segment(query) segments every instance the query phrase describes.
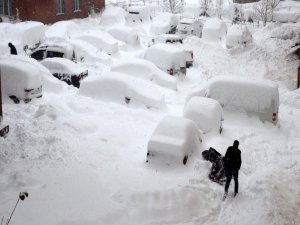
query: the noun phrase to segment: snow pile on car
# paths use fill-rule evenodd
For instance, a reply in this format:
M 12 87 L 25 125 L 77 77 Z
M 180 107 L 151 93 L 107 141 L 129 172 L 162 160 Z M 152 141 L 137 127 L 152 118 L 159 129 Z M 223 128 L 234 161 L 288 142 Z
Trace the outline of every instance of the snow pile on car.
M 125 24 L 125 17 L 126 13 L 125 10 L 119 7 L 106 6 L 101 16 L 100 25 L 107 26 L 117 25 L 121 25 Z
M 81 86 L 79 92 L 81 94 L 102 100 L 104 101 L 120 103 L 120 104 L 139 105 L 149 108 L 156 108 L 160 109 L 165 107 L 165 103 L 164 96 L 155 85 L 140 79 L 136 79 L 124 74 L 116 72 L 106 72 L 99 76 L 92 76 L 88 77 L 81 82 Z
M 227 48 L 231 48 L 236 46 L 240 44 L 248 44 L 252 42 L 252 37 L 251 33 L 246 25 L 234 25 L 229 28 L 226 38 L 226 46 Z
M 137 45 L 139 44 L 139 38 L 137 30 L 134 29 L 129 27 L 123 26 L 121 27 L 114 27 L 109 29 L 108 32 L 111 35 L 115 38 L 126 43 L 126 44 Z
M 194 96 L 189 100 L 185 106 L 184 111 L 184 117 L 192 120 L 196 123 L 200 130 L 204 133 L 211 132 L 209 131 L 219 132 L 221 127 L 222 112 L 223 112 L 222 108 L 218 101 L 217 101 L 213 99 L 204 97 Z
M 141 78 L 147 80 L 152 81 L 161 86 L 175 90 L 177 90 L 177 82 L 176 78 L 164 72 L 157 68 L 154 64 L 147 60 L 141 59 L 130 59 L 126 60 L 120 61 L 116 63 L 111 67 L 111 71 L 124 73 L 130 76 L 134 76 L 136 78 Z
M 145 53 L 145 57 L 144 58 L 152 62 L 153 63 L 158 67 L 163 69 L 167 69 L 171 68 L 180 69 L 180 67 L 185 67 L 186 62 L 185 57 L 185 50 L 172 45 L 161 43 L 158 44 L 154 45 L 147 49 Z
M 57 41 L 69 39 L 72 35 L 74 35 L 78 33 L 80 33 L 80 28 L 75 22 L 71 21 L 60 21 L 55 23 L 48 28 L 45 33 L 45 40 L 57 40 Z
M 118 52 L 119 51 L 119 47 L 118 42 L 115 38 L 105 31 L 97 30 L 89 30 L 81 34 L 74 36 L 74 38 L 86 41 L 93 45 L 100 50 L 105 52 L 110 55 Z
M 212 18 L 208 20 L 204 23 L 204 24 L 202 32 L 202 39 L 206 41 L 212 41 L 216 42 L 221 41 L 224 39 L 225 41 L 227 31 L 227 27 L 224 21 L 221 20 L 217 18 Z
M 175 14 L 170 13 L 166 12 L 162 12 L 164 13 L 160 13 L 155 17 L 154 18 L 150 28 L 150 31 L 154 34 L 164 34 L 169 32 L 172 28 L 177 26 L 178 22 L 178 20 Z
M 25 21 L 27 22 L 22 22 L 14 24 L 8 23 L 0 23 L 0 33 L 6 35 L 0 35 L 0 43 L 1 49 L 5 47 L 6 51 L 3 51 L 9 53 L 8 42 L 10 42 L 14 44 L 19 51 L 25 47 L 26 46 L 30 48 L 32 48 L 36 47 L 36 45 L 42 41 L 44 36 L 46 27 L 43 23 L 32 21 Z
M 148 143 L 148 147 L 147 158 L 149 163 L 153 160 L 169 164 L 176 163 L 176 164 L 183 163 L 184 159 L 190 157 L 193 152 L 199 151 L 201 140 L 201 135 L 196 125 L 192 120 L 184 118 L 171 116 L 165 116 L 160 122 L 155 129 Z

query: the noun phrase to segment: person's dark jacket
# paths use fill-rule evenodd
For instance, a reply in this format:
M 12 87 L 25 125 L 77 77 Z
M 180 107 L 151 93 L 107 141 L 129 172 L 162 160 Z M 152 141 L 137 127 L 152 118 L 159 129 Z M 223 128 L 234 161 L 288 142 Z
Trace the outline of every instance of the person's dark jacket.
M 235 146 L 232 146 L 228 147 L 228 148 L 224 158 L 225 165 L 225 169 L 227 170 L 234 171 L 238 171 L 240 169 L 242 161 L 241 160 L 241 151 L 237 148 L 233 147 Z
M 10 47 L 10 51 L 11 55 L 17 55 L 17 51 L 15 47 L 12 43 L 9 43 L 8 46 Z

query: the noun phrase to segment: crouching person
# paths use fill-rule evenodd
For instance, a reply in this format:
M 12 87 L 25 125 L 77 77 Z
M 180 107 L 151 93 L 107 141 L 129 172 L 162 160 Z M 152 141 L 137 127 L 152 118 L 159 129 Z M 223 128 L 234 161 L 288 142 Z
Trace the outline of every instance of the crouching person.
M 209 175 L 208 174 L 209 179 L 210 179 L 215 182 L 221 184 L 219 185 L 223 185 L 226 180 L 225 174 L 224 163 L 222 155 L 219 152 L 212 148 L 210 148 L 210 149 L 203 152 L 202 154 L 203 158 L 211 162 L 212 164 Z

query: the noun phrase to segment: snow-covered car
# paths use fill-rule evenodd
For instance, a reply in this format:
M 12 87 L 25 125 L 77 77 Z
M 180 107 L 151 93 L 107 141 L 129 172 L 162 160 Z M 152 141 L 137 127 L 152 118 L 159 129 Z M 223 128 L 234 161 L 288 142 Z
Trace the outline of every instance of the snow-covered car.
M 247 27 L 248 26 L 244 25 L 238 24 L 240 25 L 232 25 L 229 29 L 226 38 L 226 46 L 227 48 L 231 48 L 241 44 L 246 45 L 252 42 L 252 37 L 251 33 Z
M 183 43 L 184 38 L 182 35 L 174 34 L 162 34 L 152 39 L 148 46 L 150 47 L 151 46 L 155 44 L 161 43 L 170 44 L 175 44 L 177 47 L 182 48 L 183 48 L 185 52 L 186 60 L 186 68 L 193 66 L 193 60 L 194 62 L 193 55 L 193 50 L 190 50 L 184 49 Z
M 171 13 L 165 12 L 161 12 L 155 17 L 154 18 L 150 28 L 151 33 L 156 34 L 160 34 L 175 33 L 177 24 L 178 24 L 178 20 L 176 15 Z
M 133 6 L 129 6 L 127 9 L 127 19 L 126 17 L 127 22 L 132 23 L 143 22 L 152 20 L 151 19 L 151 15 L 150 11 L 148 7 L 143 5 L 137 5 Z
M 195 152 L 199 151 L 200 146 L 202 141 L 201 134 L 198 129 L 196 124 L 192 120 L 180 117 L 166 116 L 159 123 L 155 129 L 148 143 L 147 150 L 147 162 L 154 160 L 169 164 L 174 163 L 181 163 L 186 164 L 189 157 Z
M 203 133 L 214 132 L 222 132 L 222 123 L 223 117 L 222 119 L 223 110 L 219 102 L 213 99 L 204 97 L 196 96 L 194 96 L 187 102 L 184 108 L 184 114 L 183 112 L 184 117 L 192 120 L 196 123 L 199 128 Z
M 217 100 L 221 105 L 224 110 L 237 111 L 247 112 L 246 113 L 251 116 L 256 116 L 262 121 L 268 121 L 274 124 L 278 123 L 279 102 L 279 98 L 278 85 L 274 82 L 269 80 L 263 79 L 249 79 L 237 77 L 228 77 L 218 76 L 213 78 L 205 85 L 200 90 L 189 95 L 187 99 L 188 100 L 193 96 L 203 96 Z
M 187 54 L 185 50 L 176 46 L 162 43 L 160 43 L 150 47 L 146 50 L 144 58 L 150 61 L 156 65 L 157 67 L 171 75 L 177 74 L 181 74 L 185 75 L 186 74 L 186 70 L 190 65 L 189 59 L 187 59 Z
M 111 55 L 117 53 L 119 50 L 119 45 L 117 40 L 111 35 L 105 31 L 97 30 L 88 30 L 81 34 L 76 35 L 72 37 L 77 39 L 86 41 L 93 45 L 98 49 L 101 51 L 103 51 L 109 55 Z
M 130 59 L 126 60 L 120 61 L 116 63 L 111 67 L 111 71 L 124 73 L 130 76 L 132 76 L 136 78 L 140 78 L 146 80 L 152 81 L 157 84 L 161 86 L 169 88 L 175 90 L 177 90 L 177 81 L 175 77 L 170 76 L 166 73 L 157 68 L 154 64 L 147 60 L 141 59 Z
M 114 6 L 115 7 L 110 6 L 106 6 L 101 16 L 100 25 L 105 26 L 120 25 L 124 25 L 125 23 L 125 17 L 126 13 L 124 9 L 123 8 Z
M 108 33 L 118 40 L 125 42 L 127 44 L 133 45 L 137 45 L 140 43 L 139 36 L 137 30 L 134 29 L 130 27 L 124 26 L 121 26 L 117 27 L 113 27 L 109 29 L 108 28 Z
M 76 60 L 76 57 L 73 48 L 70 44 L 65 42 L 60 42 L 62 43 L 45 43 L 40 46 L 31 52 L 30 57 L 31 57 L 39 61 L 44 59 L 47 58 L 57 57 L 66 58 L 72 60 Z
M 180 35 L 189 36 L 193 35 L 199 37 L 201 37 L 202 34 L 203 24 L 199 19 L 189 18 L 185 18 L 181 19 L 177 26 L 176 31 L 176 33 Z
M 28 102 L 32 99 L 42 97 L 42 75 L 43 71 L 34 63 L 32 63 L 30 58 L 20 55 L 10 55 L 6 56 L 2 55 L 0 57 L 0 63 L 2 88 L 3 94 L 9 96 L 15 103 L 19 103 L 20 100 L 24 100 L 24 102 Z
M 206 41 L 217 42 L 225 40 L 227 32 L 227 27 L 225 22 L 224 21 L 217 18 L 212 18 L 205 21 L 202 31 L 202 39 Z
M 111 102 L 115 102 L 121 104 L 125 104 L 144 107 L 149 108 L 156 108 L 160 109 L 165 107 L 165 103 L 164 96 L 160 91 L 157 86 L 146 81 L 140 79 L 134 78 L 125 74 L 116 72 L 106 72 L 99 76 L 90 76 L 83 80 L 79 92 L 80 94 L 88 96 L 105 101 Z
M 79 65 L 70 60 L 63 58 L 48 58 L 41 61 L 41 64 L 47 68 L 51 72 L 53 76 L 65 82 L 69 85 L 72 85 L 78 88 L 80 87 L 80 83 L 84 78 L 88 76 L 88 70 L 87 70 Z

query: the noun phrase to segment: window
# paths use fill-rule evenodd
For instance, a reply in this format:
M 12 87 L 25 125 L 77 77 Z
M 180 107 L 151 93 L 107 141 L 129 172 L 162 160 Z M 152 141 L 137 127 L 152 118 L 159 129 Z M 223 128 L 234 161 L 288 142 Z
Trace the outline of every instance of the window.
M 81 9 L 81 0 L 74 0 L 74 11 L 80 11 Z
M 33 58 L 37 60 L 42 60 L 44 57 L 45 50 L 40 50 L 35 52 L 30 56 Z
M 65 10 L 65 7 L 64 0 L 56 0 L 57 14 L 63 14 Z
M 0 0 L 0 14 L 7 15 L 7 16 L 11 16 L 12 14 L 12 0 Z
M 47 57 L 46 55 L 47 58 L 58 57 L 62 58 L 64 54 L 64 53 L 53 51 L 47 51 Z

